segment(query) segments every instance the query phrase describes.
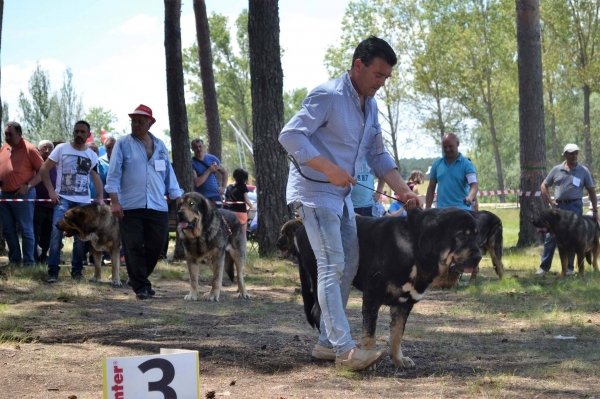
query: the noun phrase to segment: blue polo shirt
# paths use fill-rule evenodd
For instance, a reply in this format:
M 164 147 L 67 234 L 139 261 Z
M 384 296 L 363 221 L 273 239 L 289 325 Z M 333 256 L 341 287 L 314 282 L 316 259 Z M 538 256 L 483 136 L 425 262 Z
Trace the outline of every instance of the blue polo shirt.
M 466 178 L 467 174 L 477 174 L 473 163 L 459 153 L 459 157 L 450 165 L 446 162 L 446 155 L 434 162 L 431 168 L 430 175 L 430 179 L 437 180 L 437 208 L 456 207 L 467 210 L 471 210 L 471 207 L 464 204 L 463 200 L 469 194 L 470 188 Z

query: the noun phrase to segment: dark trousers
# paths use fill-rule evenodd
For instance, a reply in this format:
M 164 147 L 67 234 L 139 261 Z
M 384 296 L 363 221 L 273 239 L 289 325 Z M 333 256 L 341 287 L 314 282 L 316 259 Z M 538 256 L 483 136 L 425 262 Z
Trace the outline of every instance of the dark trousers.
M 34 257 L 38 263 L 43 263 L 47 261 L 48 253 L 53 226 L 52 224 L 54 209 L 49 207 L 39 206 L 35 206 L 34 211 L 34 220 L 33 218 L 35 244 L 34 249 Z M 37 248 L 38 244 L 41 249 L 39 257 L 37 255 Z
M 126 266 L 129 277 L 129 284 L 137 294 L 152 287 L 148 278 L 153 271 L 156 265 L 168 234 L 168 230 L 169 216 L 167 211 L 163 212 L 150 209 L 135 209 L 124 211 L 124 217 L 120 219 L 119 224 L 126 260 Z

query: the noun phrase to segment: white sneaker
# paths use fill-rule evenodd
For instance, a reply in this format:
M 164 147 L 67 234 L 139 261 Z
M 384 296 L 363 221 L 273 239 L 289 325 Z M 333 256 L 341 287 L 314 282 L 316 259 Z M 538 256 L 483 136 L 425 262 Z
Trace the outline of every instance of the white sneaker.
M 575 270 L 568 269 L 566 273 L 567 276 L 570 276 L 575 274 L 574 271 Z
M 538 275 L 543 275 L 547 273 L 547 271 L 540 267 L 536 272 L 535 274 Z

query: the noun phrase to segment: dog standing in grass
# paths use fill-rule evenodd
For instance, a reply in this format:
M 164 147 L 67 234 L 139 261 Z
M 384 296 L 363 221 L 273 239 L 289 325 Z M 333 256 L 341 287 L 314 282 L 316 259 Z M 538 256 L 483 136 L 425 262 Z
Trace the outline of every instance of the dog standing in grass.
M 204 259 L 213 272 L 211 290 L 204 295 L 206 301 L 219 301 L 220 292 L 222 287 L 223 271 L 227 272 L 230 279 L 234 281 L 234 263 L 237 270 L 238 297 L 248 299 L 250 298 L 245 286 L 243 269 L 245 264 L 246 254 L 246 238 L 242 232 L 241 226 L 237 216 L 232 211 L 217 209 L 213 203 L 199 193 L 192 192 L 184 195 L 178 210 L 178 235 L 182 239 L 185 251 L 190 281 L 190 293 L 183 298 L 187 300 L 198 300 L 198 291 L 199 263 Z

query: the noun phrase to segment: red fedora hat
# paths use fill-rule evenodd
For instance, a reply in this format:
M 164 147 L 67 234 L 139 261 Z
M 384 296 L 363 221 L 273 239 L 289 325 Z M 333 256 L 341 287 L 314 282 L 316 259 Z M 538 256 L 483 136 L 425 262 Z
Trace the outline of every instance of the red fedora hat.
M 148 117 L 154 123 L 156 122 L 155 118 L 152 115 L 152 111 L 149 107 L 142 104 L 140 104 L 135 110 L 133 113 L 128 114 L 131 118 L 135 115 L 140 115 Z

